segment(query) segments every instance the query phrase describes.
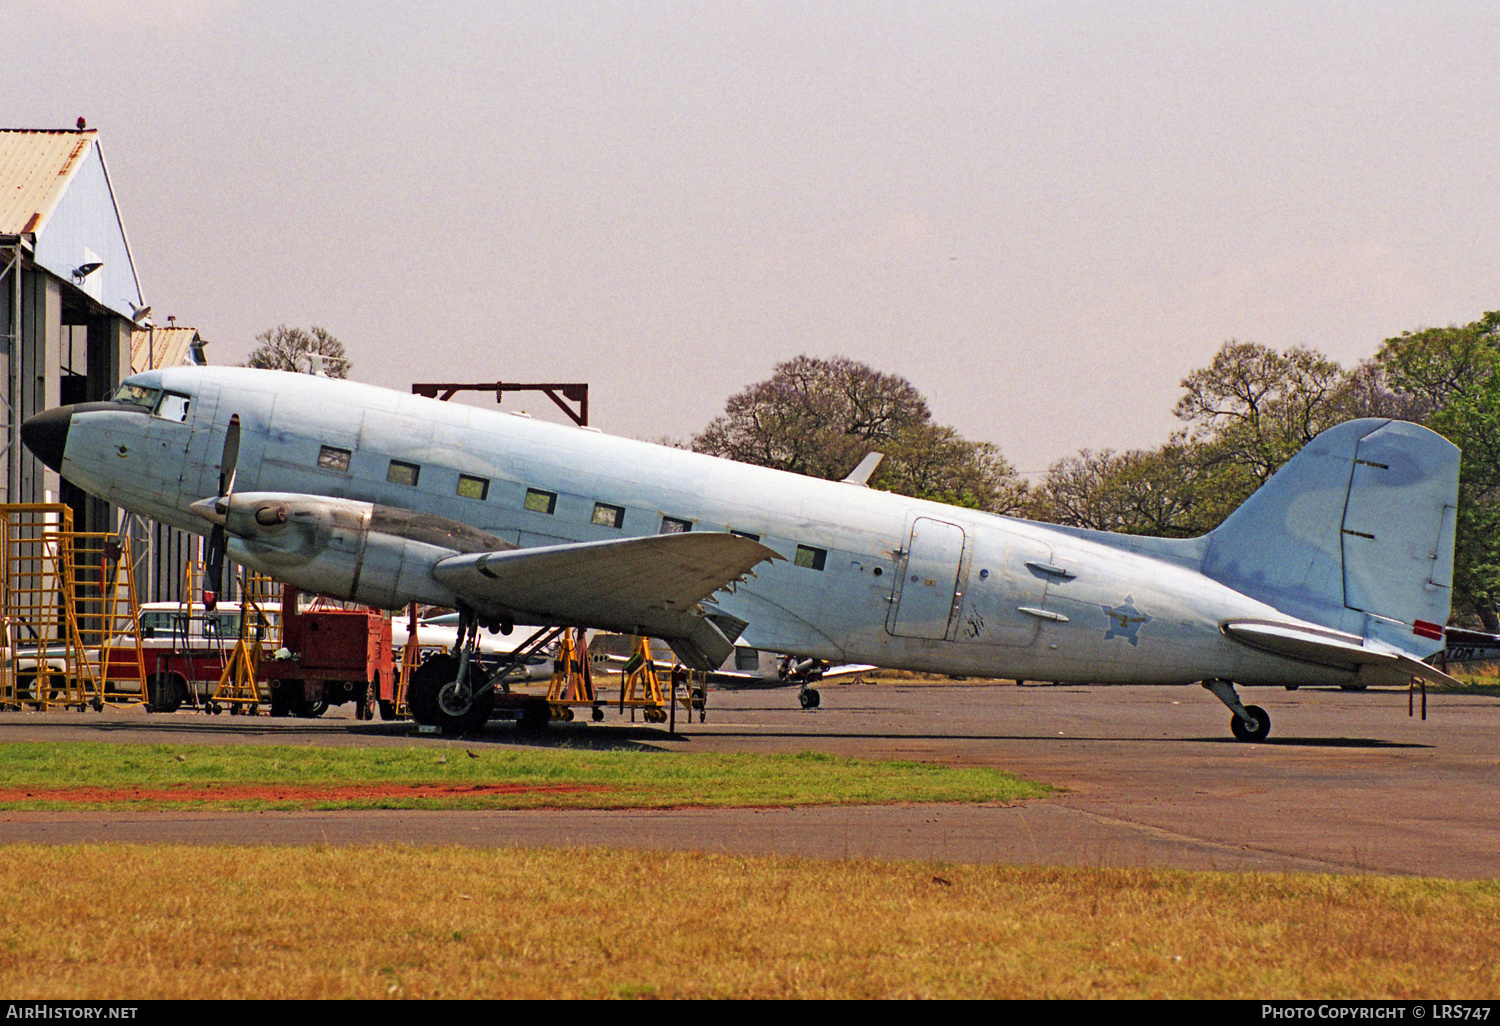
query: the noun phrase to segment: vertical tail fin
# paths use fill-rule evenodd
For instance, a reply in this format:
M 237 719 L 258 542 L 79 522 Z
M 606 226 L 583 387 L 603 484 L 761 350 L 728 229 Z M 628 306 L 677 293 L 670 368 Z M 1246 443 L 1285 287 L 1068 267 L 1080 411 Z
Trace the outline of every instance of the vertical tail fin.
M 1451 443 L 1424 427 L 1400 421 L 1365 419 L 1346 422 L 1320 434 L 1208 536 L 1203 572 L 1211 578 L 1303 620 L 1383 641 L 1424 657 L 1441 647 L 1441 632 L 1450 612 L 1459 452 Z

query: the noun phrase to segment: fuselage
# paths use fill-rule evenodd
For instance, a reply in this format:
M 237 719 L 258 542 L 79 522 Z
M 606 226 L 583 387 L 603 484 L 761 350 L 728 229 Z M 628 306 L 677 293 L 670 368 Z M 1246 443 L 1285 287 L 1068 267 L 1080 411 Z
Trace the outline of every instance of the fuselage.
M 240 425 L 235 491 L 326 496 L 468 525 L 478 535 L 525 548 L 690 530 L 749 534 L 785 558 L 760 565 L 752 577 L 710 601 L 747 624 L 741 643 L 801 656 L 953 674 L 1098 683 L 1189 683 L 1215 677 L 1248 684 L 1348 683 L 1356 674 L 1256 651 L 1227 637 L 1220 625 L 1235 618 L 1289 619 L 1284 613 L 1199 573 L 1203 547 L 1193 542 L 1103 540 L 1034 523 L 728 461 L 690 452 L 343 381 L 234 368 L 181 368 L 136 374 L 125 385 L 152 401 L 98 403 L 72 409 L 59 469 L 66 478 L 102 499 L 179 528 L 203 534 L 209 525 L 189 507 L 217 493 L 225 436 L 233 416 Z M 393 607 L 416 600 L 458 604 L 435 580 L 392 589 L 384 603 Z M 278 577 L 315 590 L 324 580 L 281 566 Z

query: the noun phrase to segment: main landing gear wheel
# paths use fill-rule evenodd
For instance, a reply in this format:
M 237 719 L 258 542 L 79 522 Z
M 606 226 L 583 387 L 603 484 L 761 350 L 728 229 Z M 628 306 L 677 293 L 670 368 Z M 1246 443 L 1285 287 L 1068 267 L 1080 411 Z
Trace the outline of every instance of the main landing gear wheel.
M 1254 725 L 1248 725 L 1237 715 L 1232 715 L 1230 727 L 1233 734 L 1239 741 L 1254 742 L 1263 742 L 1270 733 L 1270 719 L 1268 713 L 1261 707 L 1251 705 L 1245 707 L 1246 711 L 1254 719 Z
M 817 689 L 805 688 L 799 694 L 799 701 L 803 709 L 818 708 L 820 705 L 820 694 Z
M 478 696 L 474 694 L 485 682 L 477 667 L 471 664 L 468 675 L 467 688 L 461 687 L 457 679 L 460 663 L 459 658 L 446 654 L 439 654 L 431 657 L 412 673 L 408 688 L 408 706 L 414 719 L 420 724 L 440 727 L 445 734 L 463 734 L 480 730 L 488 721 L 494 705 L 494 691 L 487 691 Z

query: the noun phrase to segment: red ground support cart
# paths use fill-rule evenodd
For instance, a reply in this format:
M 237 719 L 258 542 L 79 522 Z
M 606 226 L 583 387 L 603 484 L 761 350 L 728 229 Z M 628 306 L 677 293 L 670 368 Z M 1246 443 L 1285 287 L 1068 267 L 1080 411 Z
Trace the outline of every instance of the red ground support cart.
M 277 660 L 272 653 L 261 661 L 258 677 L 269 684 L 271 715 L 318 716 L 331 705 L 354 701 L 358 719 L 373 719 L 378 705 L 383 719 L 395 719 L 395 682 L 392 653 L 391 619 L 383 613 L 365 609 L 320 608 L 298 610 L 298 592 L 289 586 L 283 589 L 281 620 L 282 651 L 288 656 Z

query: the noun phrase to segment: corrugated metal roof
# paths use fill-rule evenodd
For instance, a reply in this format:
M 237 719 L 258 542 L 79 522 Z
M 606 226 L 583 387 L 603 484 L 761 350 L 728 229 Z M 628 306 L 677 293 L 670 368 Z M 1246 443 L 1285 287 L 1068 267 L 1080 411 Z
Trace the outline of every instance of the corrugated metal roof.
M 199 338 L 197 329 L 189 327 L 156 327 L 154 331 L 147 329 L 134 329 L 131 334 L 131 372 L 136 373 L 144 370 L 184 365 L 190 362 L 190 348 Z M 148 368 L 148 359 L 154 363 L 154 367 Z
M 81 164 L 96 136 L 96 130 L 22 130 L 0 129 L 0 234 L 13 235 L 37 232 L 49 217 L 70 179 Z

